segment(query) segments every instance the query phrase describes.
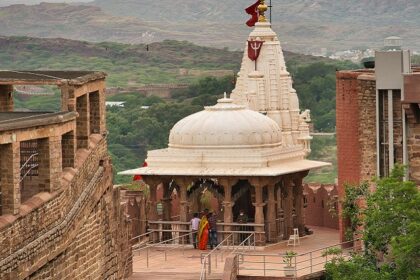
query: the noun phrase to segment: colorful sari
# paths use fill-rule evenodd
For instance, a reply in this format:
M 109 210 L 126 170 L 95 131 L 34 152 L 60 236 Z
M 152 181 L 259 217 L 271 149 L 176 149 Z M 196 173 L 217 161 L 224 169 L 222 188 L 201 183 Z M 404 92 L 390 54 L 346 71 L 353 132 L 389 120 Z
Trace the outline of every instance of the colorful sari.
M 198 246 L 200 250 L 207 250 L 207 246 L 209 235 L 209 224 L 206 216 L 204 214 L 200 221 L 198 233 L 199 246 Z

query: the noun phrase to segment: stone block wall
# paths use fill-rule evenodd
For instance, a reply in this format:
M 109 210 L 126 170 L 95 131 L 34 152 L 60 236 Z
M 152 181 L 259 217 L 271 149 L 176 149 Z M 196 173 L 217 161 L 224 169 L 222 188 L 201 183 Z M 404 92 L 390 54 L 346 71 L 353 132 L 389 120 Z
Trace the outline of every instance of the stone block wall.
M 317 189 L 316 193 L 311 189 L 309 185 L 305 184 L 304 189 L 306 200 L 306 204 L 304 210 L 305 219 L 305 223 L 309 228 L 312 226 L 326 227 L 329 228 L 338 229 L 338 216 L 336 212 L 334 212 L 338 209 L 337 194 L 337 187 L 333 185 L 325 186 L 333 188 L 330 193 L 325 189 L 323 185 L 319 184 L 313 187 Z
M 376 174 L 377 165 L 376 158 L 376 147 L 377 143 L 376 138 L 376 82 L 372 76 L 368 75 L 360 75 L 357 81 L 358 85 L 357 88 L 358 94 L 357 98 L 358 116 L 358 133 L 357 131 L 359 145 L 360 157 L 360 174 L 359 181 L 371 181 Z
M 124 275 L 128 275 L 131 270 L 131 258 L 129 254 L 119 254 L 121 248 L 119 248 L 121 237 L 128 241 L 129 239 L 128 231 L 124 231 L 127 226 L 122 218 L 123 213 L 119 211 L 118 207 L 113 207 L 112 202 L 114 201 L 113 197 L 117 195 L 118 190 L 113 190 L 111 185 L 106 191 L 87 218 L 71 244 L 67 249 L 27 278 L 33 280 L 60 279 L 64 280 L 83 279 L 122 279 Z M 115 217 L 123 224 L 113 222 Z
M 337 144 L 338 185 L 338 197 L 344 198 L 344 185 L 349 183 L 353 184 L 360 182 L 361 170 L 361 152 L 359 140 L 359 117 L 358 94 L 358 82 L 357 77 L 361 74 L 357 72 L 353 72 L 339 71 L 336 76 L 336 122 Z M 345 232 L 346 222 L 340 219 L 339 223 L 340 239 L 345 240 Z M 339 206 L 339 215 L 341 215 L 341 204 Z
M 79 115 L 76 122 L 77 130 L 76 128 L 77 136 L 77 147 L 80 148 L 88 148 L 88 140 L 90 132 L 89 109 L 89 96 L 90 95 L 86 94 L 76 98 L 76 111 L 77 111 Z
M 21 207 L 19 215 L 14 216 L 15 220 L 5 220 L 0 217 L 0 279 L 95 279 L 122 279 L 124 271 L 123 263 L 130 259 L 128 224 L 119 208 L 118 197 L 118 192 L 113 191 L 112 182 L 112 170 L 107 158 L 106 142 L 101 136 L 91 137 L 91 149 L 88 153 L 78 155 L 81 165 L 64 174 L 60 191 L 51 193 L 41 193 L 33 197 Z M 73 278 L 63 278 L 62 270 L 66 271 L 68 267 L 75 273 Z M 85 254 L 82 248 L 86 243 L 95 244 L 95 248 Z M 78 260 L 83 254 L 89 268 Z M 89 278 L 87 270 L 93 270 L 96 278 Z
M 14 142 L 6 145 L 0 145 L 0 181 L 2 193 L 2 206 L 0 214 L 2 215 L 9 214 L 16 214 L 19 212 L 19 208 L 20 194 L 19 182 L 20 180 L 20 174 L 12 171 L 20 169 L 20 164 L 19 143 Z M 1 245 L 0 250 L 1 252 Z

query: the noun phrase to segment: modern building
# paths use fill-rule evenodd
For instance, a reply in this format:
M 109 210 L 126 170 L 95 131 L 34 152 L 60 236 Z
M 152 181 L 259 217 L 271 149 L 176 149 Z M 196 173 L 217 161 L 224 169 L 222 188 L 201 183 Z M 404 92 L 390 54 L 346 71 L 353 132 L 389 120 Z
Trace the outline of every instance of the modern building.
M 11 280 L 26 279 L 120 279 L 130 274 L 131 249 L 128 243 L 129 237 L 128 222 L 119 204 L 119 190 L 113 189 L 112 176 L 112 167 L 107 150 L 105 115 L 105 73 L 98 72 L 50 71 L 0 71 L 0 279 Z M 61 109 L 57 112 L 15 112 L 14 107 L 14 89 L 16 85 L 57 86 L 61 92 Z
M 357 184 L 364 181 L 370 182 L 373 177 L 382 177 L 387 176 L 396 164 L 402 164 L 407 166 L 406 179 L 420 184 L 420 69 L 411 66 L 410 51 L 401 49 L 401 39 L 397 37 L 391 37 L 386 39 L 384 50 L 376 51 L 375 56 L 375 68 L 350 71 L 337 71 L 337 90 L 336 101 L 338 169 L 339 199 L 344 198 L 344 184 Z M 344 240 L 345 224 L 342 220 L 340 226 L 341 239 Z

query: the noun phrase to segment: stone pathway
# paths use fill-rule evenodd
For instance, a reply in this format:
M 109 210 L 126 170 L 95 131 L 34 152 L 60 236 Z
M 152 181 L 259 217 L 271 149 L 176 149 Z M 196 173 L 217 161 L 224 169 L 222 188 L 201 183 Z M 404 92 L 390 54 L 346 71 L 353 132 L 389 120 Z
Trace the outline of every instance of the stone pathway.
M 166 250 L 166 262 L 165 259 L 165 248 L 149 250 L 149 265 L 147 268 L 146 252 L 142 251 L 140 255 L 133 256 L 133 276 L 129 279 L 155 280 L 160 279 L 169 279 L 174 280 L 183 279 L 187 280 L 194 279 L 198 279 L 201 271 L 201 267 L 200 259 L 201 253 L 206 252 L 187 247 L 184 250 L 167 247 Z M 299 254 L 319 249 L 339 243 L 339 235 L 337 230 L 324 228 L 310 227 L 314 230 L 314 234 L 301 239 L 301 245 L 295 247 L 291 246 L 287 246 L 287 242 L 280 243 L 257 248 L 258 249 L 255 253 L 277 254 L 281 255 L 288 251 L 293 250 Z M 254 263 L 263 261 L 262 257 L 258 256 L 245 256 L 245 263 L 240 266 L 240 275 L 262 275 L 263 264 L 259 263 Z M 281 256 L 274 256 L 272 257 L 266 257 L 265 261 L 271 263 L 266 263 L 266 276 L 283 276 L 283 271 L 270 271 L 270 269 L 283 269 L 283 261 Z M 219 256 L 217 267 L 213 258 L 211 277 L 206 279 L 221 279 L 221 275 L 224 267 L 224 257 Z M 320 258 L 313 262 L 312 272 L 323 270 L 323 265 L 324 259 Z M 303 267 L 309 266 L 309 256 L 298 257 L 297 262 L 301 262 L 300 266 Z M 304 275 L 310 273 L 310 269 L 306 268 L 299 271 L 298 275 Z M 322 251 L 314 252 L 312 256 L 320 256 Z M 258 269 L 258 271 L 252 270 L 253 269 Z M 323 263 L 318 265 L 315 263 Z

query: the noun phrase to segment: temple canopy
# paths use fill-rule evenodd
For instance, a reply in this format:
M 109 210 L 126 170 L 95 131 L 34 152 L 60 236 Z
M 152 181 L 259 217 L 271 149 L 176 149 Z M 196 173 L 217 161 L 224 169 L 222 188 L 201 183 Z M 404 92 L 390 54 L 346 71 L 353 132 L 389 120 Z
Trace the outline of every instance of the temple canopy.
M 234 104 L 232 99 L 224 98 L 218 100 L 217 104 L 197 113 L 191 115 L 181 120 L 172 128 L 169 138 L 169 148 L 149 151 L 148 154 L 146 167 L 121 172 L 122 175 L 169 175 L 180 176 L 184 175 L 199 176 L 276 176 L 313 169 L 327 165 L 326 163 L 307 160 L 305 158 L 306 151 L 299 145 L 287 146 L 282 143 L 282 131 L 275 121 L 262 114 L 239 105 Z
M 149 151 L 146 159 L 147 165 L 141 168 L 120 172 L 121 175 L 141 175 L 150 188 L 150 205 L 147 220 L 152 221 L 158 218 L 156 207 L 157 201 L 156 192 L 159 185 L 163 188 L 163 218 L 167 226 L 172 216 L 171 194 L 175 188 L 179 194 L 179 220 L 185 228 L 193 212 L 199 210 L 194 203 L 205 188 L 211 189 L 218 201 L 218 207 L 212 210 L 223 212 L 223 233 L 230 233 L 240 209 L 245 209 L 254 222 L 255 232 L 258 236 L 258 241 L 261 245 L 267 240 L 273 242 L 288 238 L 295 228 L 304 233 L 304 220 L 303 209 L 304 205 L 303 180 L 310 170 L 329 165 L 329 163 L 307 160 L 306 156 L 310 153 L 309 110 L 300 112 L 298 96 L 292 86 L 292 80 L 287 70 L 279 40 L 261 12 L 266 11 L 263 0 L 259 6 L 260 17 L 248 39 L 236 86 L 230 98 L 224 97 L 214 106 L 205 107 L 204 110 L 186 117 L 175 124 L 170 133 L 168 148 Z

